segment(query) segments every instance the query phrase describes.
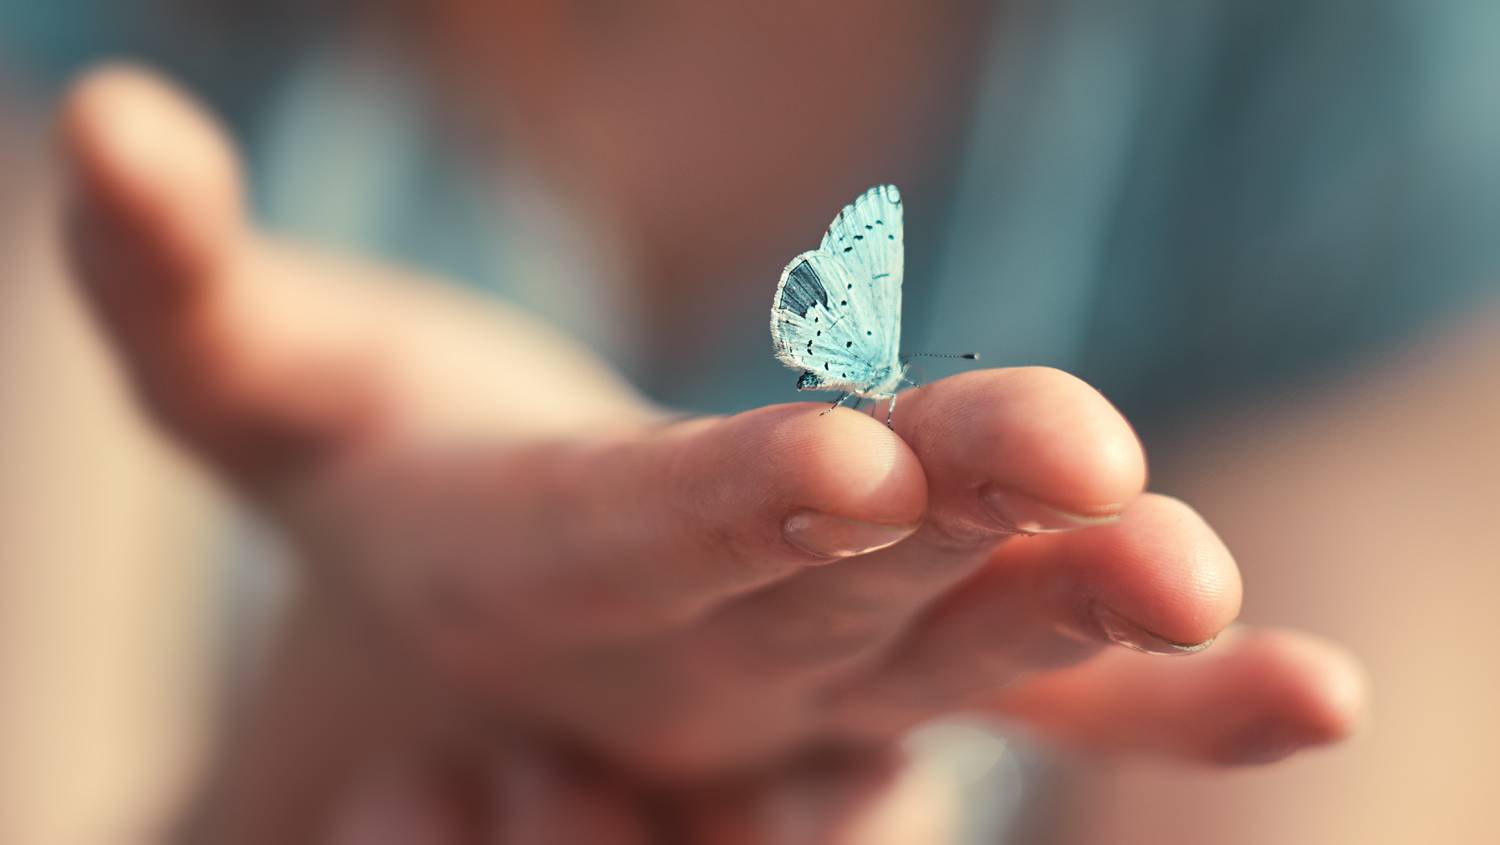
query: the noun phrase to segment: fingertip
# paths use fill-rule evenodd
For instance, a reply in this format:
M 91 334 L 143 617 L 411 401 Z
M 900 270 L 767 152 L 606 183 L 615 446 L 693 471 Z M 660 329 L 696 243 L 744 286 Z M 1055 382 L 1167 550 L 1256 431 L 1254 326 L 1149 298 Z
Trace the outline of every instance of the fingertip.
M 993 483 L 1048 508 L 1074 516 L 1078 526 L 1118 515 L 1144 489 L 1146 464 L 1138 438 L 1120 413 L 1097 390 L 1071 374 L 1045 366 L 973 371 L 941 380 L 915 391 L 906 417 L 897 416 L 898 424 L 929 470 L 966 482 Z
M 1368 730 L 1372 720 L 1371 707 L 1371 679 L 1362 662 L 1349 651 L 1332 646 L 1332 655 L 1322 679 L 1322 700 L 1324 704 L 1320 721 L 1325 742 L 1333 743 L 1350 739 Z
M 1022 385 L 1029 385 L 1035 402 L 1033 427 L 1027 432 L 1038 441 L 1037 483 L 1056 485 L 1048 501 L 1088 517 L 1120 512 L 1145 489 L 1146 463 L 1140 440 L 1122 414 L 1099 390 L 1076 376 L 1053 367 L 1022 368 Z
M 1239 616 L 1243 584 L 1232 554 L 1211 527 L 1188 505 L 1174 498 L 1152 494 L 1140 498 L 1118 522 L 1087 533 L 1057 538 L 1070 564 L 1057 574 L 1080 596 L 1098 633 L 1119 644 L 1156 653 L 1191 653 L 1207 646 Z
M 921 465 L 909 447 L 888 428 L 870 416 L 844 408 L 825 414 L 818 410 L 790 415 L 788 432 L 805 460 L 800 462 L 795 477 L 803 492 L 817 502 L 825 503 L 829 512 L 879 523 L 913 525 L 920 520 L 926 503 L 926 485 Z
M 151 251 L 154 275 L 167 281 L 186 276 L 202 276 L 214 268 L 241 227 L 241 183 L 237 159 L 224 132 L 201 105 L 167 80 L 140 66 L 117 62 L 93 68 L 77 80 L 63 99 L 57 118 L 58 142 L 70 180 L 73 214 L 87 217 L 95 229 L 129 238 L 133 247 Z
M 1279 761 L 1297 753 L 1342 742 L 1357 733 L 1365 722 L 1367 682 L 1360 662 L 1341 646 L 1291 629 L 1236 629 L 1225 650 L 1206 658 L 1201 671 L 1192 677 L 1178 705 L 1187 719 L 1202 713 L 1206 716 L 1195 737 L 1182 744 L 1179 753 L 1218 765 L 1261 765 Z
M 1162 556 L 1161 564 L 1157 569 L 1158 583 L 1166 600 L 1161 603 L 1161 624 L 1166 632 L 1179 642 L 1198 643 L 1215 638 L 1239 617 L 1243 600 L 1243 584 L 1240 571 L 1232 553 L 1217 533 L 1195 509 L 1181 500 L 1170 496 L 1152 495 L 1137 501 L 1154 520 L 1158 534 L 1156 547 Z
M 768 492 L 788 511 L 805 509 L 847 519 L 885 525 L 914 527 L 921 520 L 926 504 L 926 483 L 920 463 L 909 447 L 884 425 L 866 415 L 844 408 L 826 414 L 826 405 L 795 404 L 763 408 L 726 421 L 727 428 L 720 434 L 738 450 L 746 464 L 759 465 L 769 476 Z
M 1306 748 L 1337 743 L 1348 739 L 1365 729 L 1369 720 L 1369 678 L 1360 660 L 1345 647 L 1327 640 L 1292 631 L 1262 629 L 1250 635 L 1238 647 L 1254 657 L 1256 664 L 1246 668 L 1246 674 L 1259 683 L 1274 687 L 1278 694 L 1271 697 L 1280 703 L 1284 718 L 1297 726 L 1297 735 Z

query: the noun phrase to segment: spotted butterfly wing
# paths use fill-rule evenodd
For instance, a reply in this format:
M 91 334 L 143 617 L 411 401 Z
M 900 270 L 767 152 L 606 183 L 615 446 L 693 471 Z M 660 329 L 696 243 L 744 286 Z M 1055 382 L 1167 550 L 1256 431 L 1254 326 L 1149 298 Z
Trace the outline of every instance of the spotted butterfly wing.
M 843 209 L 831 224 L 819 248 L 794 257 L 782 273 L 773 303 L 771 327 L 776 357 L 790 368 L 804 371 L 796 386 L 805 390 L 837 390 L 864 396 L 892 394 L 901 379 L 899 344 L 904 251 L 901 197 L 894 185 L 873 187 Z

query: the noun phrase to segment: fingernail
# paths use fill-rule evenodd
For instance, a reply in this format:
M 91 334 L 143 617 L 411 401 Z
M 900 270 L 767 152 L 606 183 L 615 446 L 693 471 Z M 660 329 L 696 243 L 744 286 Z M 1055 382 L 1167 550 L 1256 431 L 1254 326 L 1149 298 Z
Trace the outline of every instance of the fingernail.
M 1091 606 L 1094 618 L 1106 637 L 1112 642 L 1143 653 L 1159 655 L 1183 655 L 1201 651 L 1209 647 L 1214 641 L 1212 637 L 1199 643 L 1182 643 L 1170 640 L 1152 632 L 1103 605 L 1096 603 Z
M 1069 512 L 1046 504 L 1012 490 L 991 483 L 980 491 L 981 502 L 990 515 L 1008 531 L 1024 534 L 1054 533 L 1110 523 L 1119 519 L 1119 513 L 1091 516 Z
M 836 516 L 810 510 L 800 510 L 788 517 L 783 525 L 783 534 L 789 543 L 814 556 L 826 558 L 843 558 L 875 551 L 892 545 L 908 536 L 915 530 L 915 526 L 878 524 Z

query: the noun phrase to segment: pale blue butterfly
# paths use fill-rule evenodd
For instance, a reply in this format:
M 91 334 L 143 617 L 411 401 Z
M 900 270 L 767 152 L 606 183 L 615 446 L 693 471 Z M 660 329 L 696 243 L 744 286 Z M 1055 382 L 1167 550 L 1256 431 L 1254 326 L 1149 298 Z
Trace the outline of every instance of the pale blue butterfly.
M 898 388 L 906 382 L 906 365 L 899 351 L 904 253 L 902 198 L 895 185 L 874 186 L 845 207 L 831 223 L 819 248 L 796 256 L 783 270 L 775 293 L 770 323 L 775 355 L 785 366 L 802 371 L 796 389 L 843 391 L 832 407 L 836 408 L 852 396 L 888 401 L 887 424 L 893 419 Z

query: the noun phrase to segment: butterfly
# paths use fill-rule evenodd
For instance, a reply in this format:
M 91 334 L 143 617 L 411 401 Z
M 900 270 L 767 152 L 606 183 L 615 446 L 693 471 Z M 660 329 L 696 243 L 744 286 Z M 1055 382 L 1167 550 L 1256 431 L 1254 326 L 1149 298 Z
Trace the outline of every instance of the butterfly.
M 904 250 L 902 195 L 894 185 L 872 187 L 848 205 L 834 218 L 818 248 L 796 256 L 783 270 L 773 299 L 770 326 L 776 358 L 790 368 L 803 371 L 796 384 L 798 390 L 842 391 L 830 410 L 854 396 L 876 400 L 888 399 L 887 425 L 894 416 L 897 389 L 906 382 L 906 366 L 899 352 Z

